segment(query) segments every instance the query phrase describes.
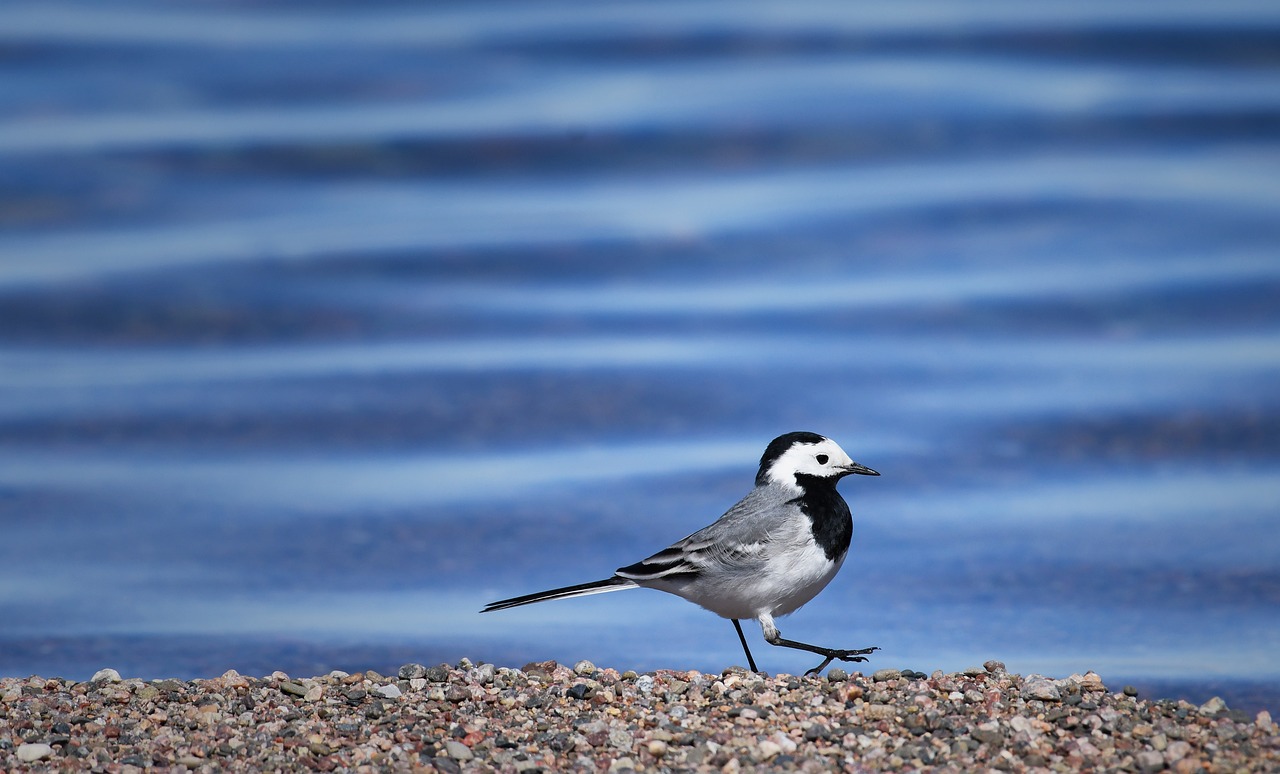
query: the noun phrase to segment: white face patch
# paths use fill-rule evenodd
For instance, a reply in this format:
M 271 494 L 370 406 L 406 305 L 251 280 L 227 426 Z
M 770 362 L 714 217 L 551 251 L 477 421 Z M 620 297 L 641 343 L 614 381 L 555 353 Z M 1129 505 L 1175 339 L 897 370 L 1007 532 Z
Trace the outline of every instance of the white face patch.
M 844 472 L 840 469 L 854 462 L 833 440 L 825 439 L 817 443 L 795 443 L 773 462 L 766 473 L 771 482 L 799 490 L 795 477 L 797 473 L 821 477 L 835 477 Z

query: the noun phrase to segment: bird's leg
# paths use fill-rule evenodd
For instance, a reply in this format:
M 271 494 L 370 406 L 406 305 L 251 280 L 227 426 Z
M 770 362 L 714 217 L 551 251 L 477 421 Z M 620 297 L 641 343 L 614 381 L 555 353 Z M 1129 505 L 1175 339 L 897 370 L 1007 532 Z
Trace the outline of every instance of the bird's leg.
M 880 648 L 874 647 L 859 649 L 833 649 L 790 640 L 782 638 L 779 631 L 774 624 L 771 616 L 761 616 L 760 620 L 765 640 L 772 645 L 802 650 L 824 656 L 824 661 L 814 668 L 806 671 L 806 675 L 819 673 L 833 661 L 837 659 L 848 662 L 865 662 L 869 660 L 865 657 Z
M 738 619 L 731 619 L 736 630 L 748 662 L 749 667 L 752 672 L 758 672 L 756 665 L 750 652 L 743 632 Z

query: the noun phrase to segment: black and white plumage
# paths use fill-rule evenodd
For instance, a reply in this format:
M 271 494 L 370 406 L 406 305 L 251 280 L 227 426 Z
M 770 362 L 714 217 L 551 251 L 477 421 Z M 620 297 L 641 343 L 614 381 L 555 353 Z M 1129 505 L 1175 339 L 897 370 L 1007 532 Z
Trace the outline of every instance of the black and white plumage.
M 758 672 L 738 620 L 752 617 L 760 623 L 765 640 L 771 644 L 804 650 L 823 656 L 825 660 L 809 673 L 820 671 L 833 660 L 862 661 L 877 648 L 850 650 L 831 649 L 783 639 L 773 618 L 794 612 L 824 589 L 841 567 L 851 543 L 853 525 L 849 508 L 835 486 L 847 474 L 878 476 L 877 472 L 852 460 L 834 441 L 813 433 L 791 432 L 772 440 L 762 456 L 754 488 L 715 522 L 638 563 L 622 567 L 607 579 L 502 600 L 485 606 L 483 613 L 539 602 L 641 587 L 672 593 L 733 621 L 751 669 Z

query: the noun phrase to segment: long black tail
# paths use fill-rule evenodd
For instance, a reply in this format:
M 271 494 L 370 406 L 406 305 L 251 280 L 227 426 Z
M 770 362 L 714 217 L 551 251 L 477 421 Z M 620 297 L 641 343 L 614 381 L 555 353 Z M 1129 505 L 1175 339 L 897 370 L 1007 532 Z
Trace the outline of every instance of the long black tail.
M 637 587 L 634 581 L 614 576 L 608 579 L 545 591 L 535 593 L 499 601 L 487 604 L 481 612 L 490 612 L 543 601 L 576 597 L 608 592 Z

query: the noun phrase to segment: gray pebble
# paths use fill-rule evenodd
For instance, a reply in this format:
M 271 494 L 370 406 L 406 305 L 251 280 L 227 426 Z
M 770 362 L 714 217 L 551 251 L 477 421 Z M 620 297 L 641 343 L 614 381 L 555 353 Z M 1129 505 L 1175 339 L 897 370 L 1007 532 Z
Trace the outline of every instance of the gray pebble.
M 401 697 L 402 693 L 398 686 L 391 684 L 392 685 L 387 685 L 376 687 L 373 692 L 385 698 L 394 699 Z
M 882 668 L 874 672 L 871 679 L 876 682 L 883 682 L 900 678 L 901 676 L 901 671 L 893 668 Z
M 848 680 L 848 674 L 845 669 L 838 667 L 832 667 L 827 674 L 827 679 L 832 682 L 843 682 Z
M 450 669 L 446 664 L 437 666 L 426 668 L 424 672 L 423 677 L 429 681 L 435 683 L 441 683 L 449 681 Z
M 459 761 L 468 761 L 474 759 L 474 754 L 469 747 L 456 740 L 451 739 L 445 742 L 445 749 L 450 758 Z
M 1134 760 L 1140 772 L 1147 773 L 1161 771 L 1167 766 L 1163 755 L 1159 752 L 1152 750 L 1145 750 L 1137 753 Z
M 1021 691 L 1022 698 L 1043 701 L 1059 701 L 1061 697 L 1060 691 L 1054 681 L 1044 676 L 1032 673 L 1025 678 Z
M 401 666 L 398 671 L 398 678 L 404 680 L 409 680 L 417 678 L 422 678 L 426 675 L 427 669 L 424 665 L 414 663 L 410 663 Z

